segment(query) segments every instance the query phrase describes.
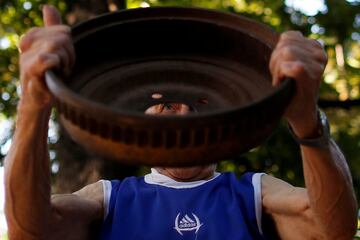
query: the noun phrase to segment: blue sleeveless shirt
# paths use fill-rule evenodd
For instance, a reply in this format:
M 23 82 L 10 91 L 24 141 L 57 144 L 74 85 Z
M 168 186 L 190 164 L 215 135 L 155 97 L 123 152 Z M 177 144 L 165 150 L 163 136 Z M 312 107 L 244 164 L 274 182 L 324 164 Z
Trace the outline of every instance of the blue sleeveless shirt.
M 103 181 L 104 190 L 105 216 L 101 233 L 101 240 L 116 240 L 120 239 L 129 240 L 241 240 L 265 239 L 261 229 L 261 174 L 246 173 L 239 179 L 232 173 L 219 173 L 209 180 L 190 183 L 181 183 L 173 181 L 170 185 L 155 181 L 152 177 L 161 175 L 154 169 L 152 173 L 140 178 L 132 177 L 123 180 Z

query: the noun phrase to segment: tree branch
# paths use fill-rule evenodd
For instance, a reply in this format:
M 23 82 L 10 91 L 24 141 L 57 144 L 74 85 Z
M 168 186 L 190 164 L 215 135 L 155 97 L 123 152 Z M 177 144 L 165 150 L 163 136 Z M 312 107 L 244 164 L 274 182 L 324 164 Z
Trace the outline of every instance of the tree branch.
M 319 107 L 324 108 L 342 108 L 348 110 L 353 107 L 355 107 L 360 106 L 360 99 L 352 100 L 347 100 L 343 101 L 337 100 L 330 100 L 320 99 L 318 102 Z

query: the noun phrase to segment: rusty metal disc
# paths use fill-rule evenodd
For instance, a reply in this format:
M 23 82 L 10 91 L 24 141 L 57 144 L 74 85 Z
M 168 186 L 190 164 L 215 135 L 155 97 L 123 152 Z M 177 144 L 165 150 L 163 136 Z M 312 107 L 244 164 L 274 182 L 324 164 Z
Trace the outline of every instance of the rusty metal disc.
M 133 164 L 180 166 L 215 162 L 249 150 L 263 142 L 275 128 L 293 93 L 294 83 L 289 79 L 276 88 L 271 87 L 271 76 L 268 69 L 269 59 L 278 37 L 274 31 L 263 25 L 243 17 L 231 14 L 209 10 L 189 8 L 148 8 L 123 11 L 100 16 L 73 28 L 73 37 L 77 58 L 74 70 L 70 77 L 65 78 L 53 71 L 47 71 L 46 81 L 56 100 L 56 106 L 62 123 L 72 138 L 89 150 L 106 158 Z M 193 112 L 184 116 L 161 116 L 147 115 L 143 113 L 152 106 L 164 103 L 182 103 L 190 107 Z

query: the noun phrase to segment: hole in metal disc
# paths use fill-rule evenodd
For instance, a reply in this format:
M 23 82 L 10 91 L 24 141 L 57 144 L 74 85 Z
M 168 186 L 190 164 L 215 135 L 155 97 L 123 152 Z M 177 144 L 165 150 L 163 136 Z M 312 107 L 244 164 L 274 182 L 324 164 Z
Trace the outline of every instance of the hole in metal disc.
M 154 115 L 185 115 L 191 112 L 193 112 L 192 111 L 191 107 L 186 104 L 180 103 L 160 103 L 162 104 L 157 104 L 152 106 L 145 110 L 145 114 Z
M 164 96 L 162 94 L 158 93 L 153 93 L 151 97 L 154 99 L 160 99 Z
M 205 98 L 200 98 L 199 100 L 198 98 L 198 103 L 204 104 L 208 104 L 208 100 Z

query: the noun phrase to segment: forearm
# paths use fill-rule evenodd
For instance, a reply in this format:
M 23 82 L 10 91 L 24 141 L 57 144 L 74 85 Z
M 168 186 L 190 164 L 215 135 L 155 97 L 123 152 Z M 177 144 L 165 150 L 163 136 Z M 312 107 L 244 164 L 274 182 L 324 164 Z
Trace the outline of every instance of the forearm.
M 50 108 L 42 109 L 31 108 L 20 102 L 18 110 L 16 129 L 11 148 L 8 155 L 5 160 L 5 179 L 6 201 L 5 208 L 9 230 L 9 235 L 11 239 L 43 239 L 46 231 L 49 224 L 51 212 L 50 199 L 50 176 L 48 155 L 47 142 L 47 138 L 48 124 Z
M 273 84 L 276 85 L 286 77 L 293 78 L 296 84 L 294 96 L 284 115 L 291 127 L 299 141 L 312 147 L 301 146 L 305 180 L 307 191 L 303 208 L 296 215 L 301 217 L 303 222 L 310 220 L 304 226 L 311 228 L 324 235 L 324 239 L 351 239 L 356 227 L 356 201 L 354 195 L 350 173 L 344 156 L 332 140 L 328 144 L 324 133 L 328 130 L 324 124 L 325 119 L 318 115 L 317 106 L 319 89 L 327 62 L 327 55 L 323 47 L 316 40 L 308 39 L 298 32 L 288 32 L 281 34 L 278 43 L 272 54 L 269 66 L 273 77 Z M 290 202 L 293 206 L 297 203 Z
M 353 189 L 351 175 L 345 158 L 338 146 L 331 138 L 326 147 L 312 147 L 301 145 L 305 182 L 308 193 L 310 207 L 314 215 L 316 221 L 322 229 L 322 232 L 327 233 L 327 239 L 351 239 L 356 229 L 356 217 L 357 209 L 355 195 Z M 295 133 L 298 137 L 303 139 L 319 137 L 319 129 L 322 129 L 315 105 L 314 108 L 302 117 L 289 122 L 293 128 Z
M 19 43 L 20 57 L 19 56 L 20 79 L 22 97 L 18 106 L 16 130 L 10 151 L 5 160 L 5 178 L 6 200 L 5 209 L 7 217 L 10 239 L 49 239 L 50 229 L 56 225 L 60 213 L 50 204 L 50 174 L 47 143 L 48 122 L 53 99 L 45 83 L 45 71 L 52 69 L 61 70 L 64 74 L 70 72 L 75 60 L 75 53 L 71 38 L 71 28 L 61 24 L 61 16 L 57 9 L 46 4 L 43 8 L 43 18 L 45 26 L 30 29 L 21 39 Z
M 312 209 L 315 219 L 323 229 L 329 239 L 351 239 L 356 230 L 356 214 L 357 210 L 356 201 L 352 185 L 351 175 L 344 156 L 334 141 L 330 139 L 329 147 L 324 149 L 309 147 L 301 147 L 303 163 L 305 182 L 308 192 L 310 208 Z

